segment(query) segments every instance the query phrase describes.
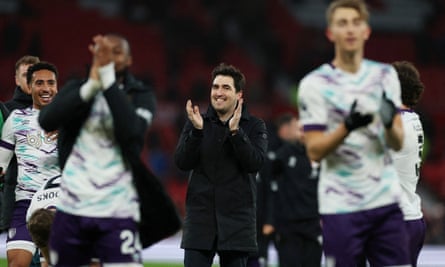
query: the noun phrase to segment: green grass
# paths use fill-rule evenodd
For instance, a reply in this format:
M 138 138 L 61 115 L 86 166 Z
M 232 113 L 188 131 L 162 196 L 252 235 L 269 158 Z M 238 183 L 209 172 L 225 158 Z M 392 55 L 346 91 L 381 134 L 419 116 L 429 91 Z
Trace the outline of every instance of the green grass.
M 146 262 L 145 264 L 144 262 L 144 267 L 183 267 L 183 264 L 181 263 L 150 263 Z M 6 259 L 0 259 L 0 266 L 7 266 L 7 262 Z M 219 265 L 215 265 L 212 267 L 216 267 Z
M 183 264 L 173 263 L 144 263 L 144 267 L 183 267 Z

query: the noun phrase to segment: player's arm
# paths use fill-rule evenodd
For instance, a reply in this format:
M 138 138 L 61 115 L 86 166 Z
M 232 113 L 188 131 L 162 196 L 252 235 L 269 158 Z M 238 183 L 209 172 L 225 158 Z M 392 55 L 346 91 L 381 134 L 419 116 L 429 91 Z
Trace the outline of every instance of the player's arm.
M 396 107 L 394 103 L 391 99 L 387 98 L 385 91 L 382 96 L 381 104 L 379 110 L 379 114 L 383 124 L 385 128 L 385 138 L 388 146 L 396 151 L 398 151 L 402 148 L 403 144 L 404 134 L 403 126 L 401 116 Z
M 393 120 L 393 124 L 391 128 L 385 131 L 385 135 L 386 141 L 389 146 L 390 147 L 396 151 L 398 151 L 403 148 L 404 133 L 402 121 L 400 113 L 398 113 L 394 116 Z
M 338 124 L 337 128 L 332 131 L 327 131 L 328 112 L 325 106 L 325 101 L 317 89 L 317 80 L 303 80 L 300 84 L 298 101 L 300 117 L 304 126 L 305 137 L 305 141 L 307 149 L 307 153 L 310 160 L 318 162 L 336 149 L 353 130 L 368 125 L 373 119 L 372 114 L 363 114 L 356 110 L 357 104 L 357 99 L 352 104 L 348 114 L 346 114 L 343 123 Z
M 9 165 L 10 161 L 13 156 L 15 147 L 15 137 L 14 135 L 12 121 L 13 123 L 13 116 L 10 116 L 4 123 L 1 137 L 0 142 L 0 168 L 2 168 L 1 173 L 3 175 Z
M 133 88 L 127 93 L 120 89 L 119 88 L 116 82 L 113 63 L 109 69 L 109 65 L 100 68 L 100 72 L 101 80 L 105 76 L 113 76 L 113 78 L 110 86 L 103 82 L 102 83 L 104 87 L 104 96 L 110 108 L 111 113 L 113 117 L 114 130 L 118 141 L 121 145 L 127 145 L 136 140 L 139 144 L 143 144 L 145 134 L 152 119 L 152 114 L 149 108 L 150 100 L 151 96 L 149 91 L 144 88 Z
M 84 99 L 81 92 L 81 88 L 86 88 L 88 82 L 83 84 L 79 81 L 72 80 L 65 85 L 63 87 L 56 95 L 51 103 L 43 107 L 40 112 L 38 120 L 40 125 L 45 131 L 50 132 L 56 130 L 63 125 L 69 125 L 78 117 L 84 116 L 86 112 L 88 112 L 91 105 L 92 99 Z
M 13 150 L 8 149 L 10 148 L 5 148 L 4 145 L 3 141 L 0 141 L 0 175 L 4 175 L 6 171 L 12 157 L 14 153 Z
M 385 136 L 386 142 L 390 148 L 394 149 L 395 151 L 399 151 L 403 145 L 404 133 L 402 121 L 401 116 L 397 108 L 401 106 L 401 87 L 396 70 L 392 67 L 390 67 L 388 72 L 384 77 L 382 82 L 385 86 L 382 95 L 382 97 L 379 109 L 379 114 L 382 122 L 385 128 Z
M 325 131 L 315 130 L 305 131 L 305 142 L 306 144 L 308 157 L 313 161 L 319 162 L 325 157 L 336 149 L 343 141 L 347 137 L 349 133 L 347 129 L 344 124 L 340 124 L 338 128 L 330 133 L 326 133 Z

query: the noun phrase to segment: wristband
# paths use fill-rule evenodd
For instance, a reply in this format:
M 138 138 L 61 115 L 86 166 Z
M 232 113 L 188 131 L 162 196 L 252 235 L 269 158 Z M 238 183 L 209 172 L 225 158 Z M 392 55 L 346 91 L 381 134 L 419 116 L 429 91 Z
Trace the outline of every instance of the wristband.
M 86 102 L 93 98 L 100 89 L 101 85 L 99 81 L 90 78 L 81 86 L 80 91 L 80 95 L 82 99 Z
M 106 90 L 112 86 L 112 85 L 116 80 L 116 78 L 114 66 L 114 62 L 112 62 L 108 64 L 99 68 L 98 70 L 100 78 L 102 85 L 103 90 Z

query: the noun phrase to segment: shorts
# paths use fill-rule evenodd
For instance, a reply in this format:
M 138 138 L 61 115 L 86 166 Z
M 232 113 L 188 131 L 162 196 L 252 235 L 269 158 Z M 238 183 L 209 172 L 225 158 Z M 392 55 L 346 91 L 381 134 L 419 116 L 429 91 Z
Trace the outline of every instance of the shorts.
M 340 266 L 342 267 L 355 266 L 358 259 L 361 255 L 365 256 L 371 264 L 371 266 L 410 266 L 408 253 L 407 238 L 405 224 L 401 210 L 397 204 L 381 207 L 369 210 L 350 213 L 322 215 L 323 248 L 325 253 L 327 266 Z
M 408 235 L 408 245 L 410 256 L 410 260 L 413 267 L 417 266 L 417 260 L 424 243 L 426 231 L 426 226 L 425 222 L 423 218 L 420 219 L 412 220 L 405 221 L 407 231 Z
M 73 266 L 88 265 L 92 258 L 97 258 L 103 264 L 111 263 L 116 264 L 122 264 L 122 266 L 142 266 L 141 251 L 137 223 L 131 218 L 99 218 L 78 216 L 65 213 L 57 210 L 54 220 L 50 236 L 50 255 L 51 263 L 55 266 Z
M 22 249 L 28 251 L 33 255 L 36 251 L 36 247 L 32 240 L 26 224 L 26 214 L 31 201 L 29 200 L 21 200 L 16 202 L 15 201 L 14 209 L 8 231 L 6 243 L 6 250 L 18 249 Z

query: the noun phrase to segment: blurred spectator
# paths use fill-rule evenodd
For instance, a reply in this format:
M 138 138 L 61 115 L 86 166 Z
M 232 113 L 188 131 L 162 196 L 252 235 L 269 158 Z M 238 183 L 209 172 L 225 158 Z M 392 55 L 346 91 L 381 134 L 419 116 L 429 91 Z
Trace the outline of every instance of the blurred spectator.
M 7 55 L 16 53 L 19 49 L 23 39 L 23 29 L 20 23 L 20 20 L 16 17 L 11 17 L 4 26 L 2 34 L 3 52 Z

